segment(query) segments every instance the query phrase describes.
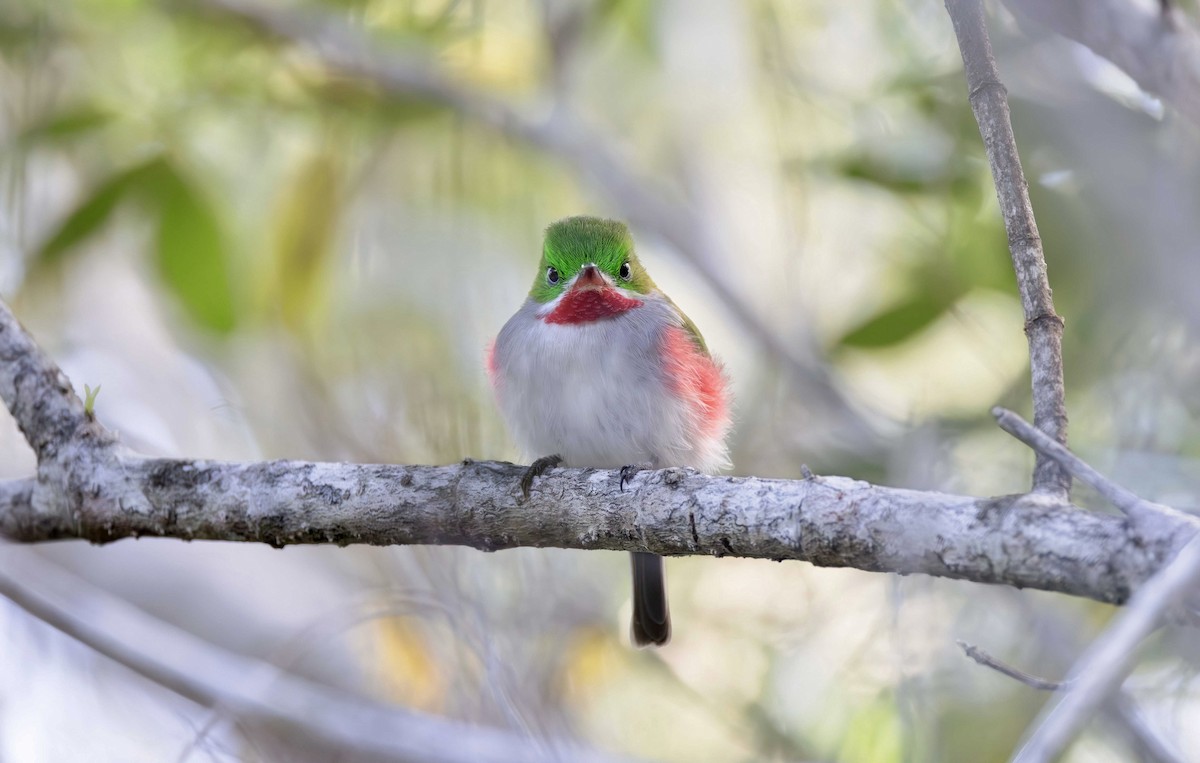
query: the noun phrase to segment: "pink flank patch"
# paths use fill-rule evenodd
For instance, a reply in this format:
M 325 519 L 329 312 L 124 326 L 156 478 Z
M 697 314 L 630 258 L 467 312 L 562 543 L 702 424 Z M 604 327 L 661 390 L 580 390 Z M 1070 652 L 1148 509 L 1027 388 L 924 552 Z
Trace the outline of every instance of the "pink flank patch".
M 679 327 L 670 326 L 663 333 L 663 353 L 665 368 L 671 391 L 689 403 L 696 417 L 700 437 L 718 436 L 728 421 L 729 414 L 725 378 L 721 366 L 705 353 L 701 352 L 688 332 Z
M 552 312 L 543 318 L 546 323 L 559 324 L 570 324 L 590 322 L 600 319 L 613 316 L 642 305 L 641 301 L 626 297 L 613 288 L 593 289 L 575 288 L 568 292 L 561 300 Z
M 499 378 L 498 369 L 495 353 L 495 347 L 496 341 L 493 337 L 489 342 L 485 351 L 486 355 L 486 369 L 489 381 L 494 388 L 497 387 Z

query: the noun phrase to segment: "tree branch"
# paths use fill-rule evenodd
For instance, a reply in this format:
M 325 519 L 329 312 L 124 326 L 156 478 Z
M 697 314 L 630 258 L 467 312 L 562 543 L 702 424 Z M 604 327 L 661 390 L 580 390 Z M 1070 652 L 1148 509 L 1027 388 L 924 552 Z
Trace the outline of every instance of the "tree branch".
M 73 391 L 69 381 L 55 363 L 42 353 L 6 305 L 0 302 L 0 396 L 38 457 L 38 462 L 56 457 L 58 445 L 75 441 L 76 432 L 86 432 L 94 436 L 100 431 L 91 427 L 82 403 Z
M 202 705 L 219 706 L 244 721 L 287 726 L 290 733 L 323 741 L 342 749 L 404 761 L 459 763 L 518 761 L 584 760 L 593 763 L 618 763 L 620 759 L 584 749 L 569 741 L 527 738 L 508 732 L 399 709 L 293 675 L 271 664 L 227 651 L 149 615 L 32 554 L 21 555 L 19 565 L 13 554 L 0 555 L 0 594 L 41 620 L 152 681 Z
M 708 476 L 680 469 L 640 473 L 622 493 L 617 470 L 557 469 L 537 481 L 530 499 L 522 500 L 518 484 L 524 468 L 505 463 L 469 461 L 452 466 L 396 466 L 278 461 L 241 463 L 125 458 L 109 463 L 97 462 L 88 483 L 106 487 L 101 497 L 61 495 L 50 512 L 26 504 L 0 512 L 0 534 L 24 543 L 76 537 L 100 543 L 131 537 L 158 536 L 188 539 L 263 542 L 276 546 L 302 543 L 455 544 L 491 551 L 520 546 L 649 551 L 666 555 L 706 555 L 801 560 L 822 566 L 929 575 L 1057 591 L 1115 603 L 1121 603 L 1158 568 L 1170 549 L 1169 542 L 1133 543 L 1125 520 L 1019 496 L 985 499 L 882 487 L 835 476 L 796 481 Z
M 60 457 L 40 461 L 37 479 L 0 483 L 0 535 L 25 543 L 77 537 L 99 543 L 146 535 L 190 539 L 264 542 L 276 546 L 301 543 L 454 544 L 492 550 L 521 546 L 650 551 L 666 555 L 723 555 L 808 561 L 816 565 L 931 575 L 1063 592 L 1119 604 L 1169 558 L 1172 536 L 1141 538 L 1124 521 L 1026 495 L 987 499 L 881 487 L 840 477 L 780 480 L 707 476 L 678 469 L 638 473 L 629 490 L 619 491 L 619 471 L 560 468 L 539 479 L 529 500 L 522 499 L 518 485 L 523 469 L 512 464 L 468 461 L 452 466 L 399 466 L 278 461 L 240 463 L 142 458 L 124 451 L 95 420 L 71 430 L 52 418 L 35 418 L 32 435 Z M 7 310 L 0 311 L 0 331 L 25 355 L 0 368 L 0 377 L 24 367 L 54 368 Z M 73 398 L 60 374 L 61 385 L 42 390 L 48 406 Z
M 990 668 L 1031 688 L 1041 691 L 1056 691 L 1067 687 L 1065 682 L 1046 679 L 1033 675 L 1000 660 L 979 647 L 959 639 L 957 643 L 966 656 L 978 664 Z
M 994 407 L 992 412 L 1000 427 L 1037 452 L 1056 461 L 1074 477 L 1089 485 L 1136 523 L 1140 534 L 1147 537 L 1168 537 L 1180 532 L 1190 533 L 1200 529 L 1197 518 L 1172 508 L 1143 499 L 1105 477 L 1069 450 L 1023 420 L 1016 414 L 1000 407 Z
M 1131 697 L 1119 692 L 1120 681 L 1133 665 L 1136 645 L 1155 627 L 1163 612 L 1187 591 L 1190 581 L 1200 577 L 1200 551 L 1197 519 L 1171 508 L 1147 501 L 1109 480 L 1057 442 L 1027 423 L 1014 413 L 998 407 L 992 410 L 1001 428 L 1040 453 L 1054 459 L 1076 478 L 1090 485 L 1132 519 L 1141 537 L 1168 539 L 1175 545 L 1184 545 L 1177 558 L 1137 593 L 1129 609 L 1140 608 L 1140 614 L 1129 611 L 1096 641 L 1077 663 L 1070 678 L 1062 682 L 1046 682 L 1007 666 L 973 646 L 959 642 L 970 657 L 1036 688 L 1078 690 L 1082 695 L 1064 701 L 1065 708 L 1049 715 L 1043 712 L 1043 724 L 1017 759 L 1036 761 L 1056 759 L 1093 714 L 1104 705 L 1119 719 L 1132 743 L 1138 745 L 1143 754 L 1156 760 L 1173 761 L 1178 758 L 1144 723 Z M 1091 670 L 1098 670 L 1101 674 L 1082 679 Z
M 1039 725 L 1014 759 L 1015 763 L 1048 763 L 1059 758 L 1090 719 L 1119 688 L 1137 658 L 1137 647 L 1144 638 L 1157 628 L 1165 612 L 1180 601 L 1200 580 L 1200 534 L 1188 542 L 1169 565 L 1156 574 L 1133 597 L 1126 608 L 1117 615 L 1112 625 L 1094 641 L 1072 670 L 1066 682 L 1070 687 L 1043 709 Z
M 1180 9 L 1169 9 L 1163 14 L 1157 4 L 1140 3 L 1129 0 L 1005 0 L 1005 4 L 1019 16 L 1027 18 L 1087 47 L 1125 72 L 1143 89 L 1161 97 L 1192 122 L 1200 124 L 1200 37 Z
M 1115 723 L 1126 740 L 1143 761 L 1159 763 L 1181 763 L 1182 759 L 1145 721 L 1132 697 L 1127 692 L 1121 691 L 1107 703 L 1104 709 L 1108 719 Z M 967 656 L 979 664 L 988 667 L 1029 687 L 1043 691 L 1056 691 L 1072 688 L 1064 681 L 1053 681 L 1030 674 L 1000 660 L 977 646 L 958 640 L 958 644 Z
M 1158 732 L 1148 723 L 1137 703 L 1129 693 L 1121 691 L 1110 702 L 1111 714 L 1120 720 L 1125 735 L 1132 749 L 1140 758 L 1148 763 L 1185 763 L 1184 759 L 1174 747 L 1160 736 Z
M 970 103 L 984 143 L 1004 222 L 1025 316 L 1031 366 L 1034 425 L 1063 445 L 1067 443 L 1067 422 L 1061 341 L 1064 323 L 1054 309 L 1042 247 L 1012 129 L 1006 89 L 1000 81 L 990 44 L 981 0 L 946 0 L 945 4 L 953 25 L 964 64 Z M 1070 489 L 1070 476 L 1058 463 L 1038 453 L 1033 480 L 1034 489 L 1067 499 Z
M 3 527 L 3 517 L 12 516 L 22 516 L 29 517 L 32 522 L 36 514 L 32 505 L 36 482 L 32 477 L 25 479 L 0 480 L 0 527 Z M 48 529 L 43 530 L 33 530 L 38 533 L 46 533 Z M 0 530 L 0 535 L 4 534 Z

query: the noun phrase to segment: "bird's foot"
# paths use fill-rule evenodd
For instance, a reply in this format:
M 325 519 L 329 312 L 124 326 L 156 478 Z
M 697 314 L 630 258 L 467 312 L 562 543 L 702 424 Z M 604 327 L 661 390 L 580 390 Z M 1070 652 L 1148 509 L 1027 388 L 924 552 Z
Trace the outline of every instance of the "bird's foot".
M 624 492 L 625 485 L 632 480 L 632 479 L 638 472 L 643 470 L 657 468 L 655 462 L 648 462 L 639 464 L 629 464 L 621 467 L 620 472 L 619 488 L 621 492 Z
M 530 465 L 521 478 L 520 485 L 523 497 L 527 500 L 530 496 L 530 492 L 535 479 L 543 475 L 549 470 L 563 463 L 563 458 L 559 455 L 555 454 L 538 458 Z

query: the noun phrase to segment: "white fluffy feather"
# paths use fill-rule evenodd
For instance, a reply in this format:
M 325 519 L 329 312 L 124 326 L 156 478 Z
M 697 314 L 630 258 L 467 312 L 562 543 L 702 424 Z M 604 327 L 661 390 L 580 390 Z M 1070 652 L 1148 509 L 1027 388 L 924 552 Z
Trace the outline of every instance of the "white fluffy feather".
M 723 431 L 702 437 L 695 410 L 671 390 L 662 355 L 662 335 L 665 328 L 684 324 L 678 312 L 661 294 L 629 294 L 645 304 L 614 316 L 587 323 L 560 324 L 546 323 L 537 316 L 546 306 L 530 300 L 505 324 L 494 345 L 494 380 L 500 409 L 516 442 L 529 458 L 558 454 L 572 467 L 614 468 L 629 464 L 653 463 L 659 466 L 689 466 L 702 471 L 714 471 L 728 463 Z

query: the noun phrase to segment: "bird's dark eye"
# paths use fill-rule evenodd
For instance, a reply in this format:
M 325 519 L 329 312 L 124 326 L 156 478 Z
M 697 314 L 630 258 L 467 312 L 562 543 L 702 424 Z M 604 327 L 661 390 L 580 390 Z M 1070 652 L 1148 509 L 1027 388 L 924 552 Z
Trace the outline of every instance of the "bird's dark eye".
M 619 275 L 621 279 L 628 281 L 631 277 L 631 270 L 630 263 L 627 261 L 620 266 Z
M 546 279 L 548 283 L 553 284 L 557 284 L 559 281 L 559 274 L 556 268 L 552 267 L 547 267 Z

